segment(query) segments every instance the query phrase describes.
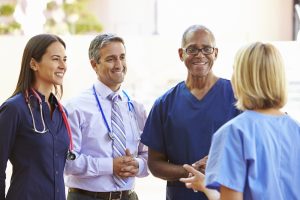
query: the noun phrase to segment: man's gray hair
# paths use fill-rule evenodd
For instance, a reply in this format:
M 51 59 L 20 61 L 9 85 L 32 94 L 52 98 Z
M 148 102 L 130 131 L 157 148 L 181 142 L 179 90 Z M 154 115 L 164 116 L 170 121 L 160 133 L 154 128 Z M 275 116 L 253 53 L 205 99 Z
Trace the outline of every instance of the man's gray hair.
M 114 42 L 120 42 L 125 46 L 123 38 L 120 37 L 114 34 L 108 33 L 104 34 L 100 34 L 95 37 L 91 42 L 89 48 L 89 58 L 90 60 L 94 60 L 98 63 L 100 59 L 100 55 L 99 53 L 100 49 L 109 43 Z
M 187 43 L 187 39 L 189 34 L 193 33 L 199 30 L 204 30 L 208 32 L 210 34 L 213 44 L 216 45 L 215 43 L 215 39 L 214 35 L 211 30 L 206 27 L 202 25 L 193 25 L 189 27 L 188 27 L 184 33 L 182 37 L 182 40 L 181 47 L 185 47 L 185 46 Z

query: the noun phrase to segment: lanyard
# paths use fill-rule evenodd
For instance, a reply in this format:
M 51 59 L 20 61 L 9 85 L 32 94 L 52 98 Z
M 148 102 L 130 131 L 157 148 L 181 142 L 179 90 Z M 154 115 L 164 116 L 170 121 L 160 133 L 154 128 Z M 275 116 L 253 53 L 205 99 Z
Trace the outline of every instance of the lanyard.
M 113 138 L 113 136 L 111 130 L 109 126 L 106 118 L 104 113 L 100 102 L 96 92 L 95 85 L 93 85 L 93 90 L 95 98 L 97 102 L 97 104 L 99 108 L 103 119 L 106 127 L 108 131 L 110 137 Z M 122 90 L 123 94 L 127 97 L 128 101 L 128 107 L 129 111 L 133 111 L 134 109 L 133 103 L 131 101 L 129 97 L 126 92 Z

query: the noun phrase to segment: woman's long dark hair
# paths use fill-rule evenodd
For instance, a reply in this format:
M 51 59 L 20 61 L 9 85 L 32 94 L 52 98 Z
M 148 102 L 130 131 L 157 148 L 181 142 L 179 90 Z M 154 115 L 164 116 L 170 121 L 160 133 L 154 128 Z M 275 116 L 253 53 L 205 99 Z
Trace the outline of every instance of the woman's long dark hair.
M 33 85 L 35 81 L 34 71 L 32 70 L 30 66 L 30 62 L 32 58 L 36 60 L 38 62 L 40 62 L 47 49 L 51 44 L 55 42 L 59 42 L 66 48 L 65 42 L 59 37 L 55 35 L 49 34 L 40 34 L 35 36 L 34 36 L 28 41 L 26 45 L 23 53 L 20 72 L 16 88 L 12 95 L 13 96 L 20 92 L 24 94 L 25 94 L 25 91 L 30 89 Z M 59 88 L 55 85 L 54 84 L 55 91 L 55 95 L 57 95 L 61 97 L 63 93 L 63 87 L 61 84 Z

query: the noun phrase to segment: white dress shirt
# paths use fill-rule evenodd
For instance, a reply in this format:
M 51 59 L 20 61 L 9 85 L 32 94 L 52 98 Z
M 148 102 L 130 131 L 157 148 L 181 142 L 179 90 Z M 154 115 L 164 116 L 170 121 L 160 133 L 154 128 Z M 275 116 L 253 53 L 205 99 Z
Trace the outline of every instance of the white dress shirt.
M 105 123 L 98 104 L 94 94 L 93 86 L 76 97 L 66 102 L 65 106 L 67 110 L 73 138 L 74 152 L 76 155 L 76 160 L 68 160 L 65 167 L 65 183 L 67 187 L 76 188 L 97 192 L 106 192 L 128 190 L 133 189 L 134 185 L 134 178 L 129 178 L 126 185 L 120 189 L 113 180 L 113 157 L 112 140 L 109 136 L 109 131 Z M 143 177 L 148 175 L 147 161 L 148 151 L 147 147 L 140 143 L 140 138 L 143 130 L 147 115 L 143 105 L 129 99 L 120 89 L 118 92 L 121 98 L 119 105 L 123 119 L 126 137 L 126 146 L 135 157 L 139 164 L 139 171 L 136 177 Z M 111 114 L 112 104 L 108 97 L 113 91 L 108 87 L 99 81 L 97 81 L 94 86 L 105 117 L 110 130 L 111 130 Z M 133 109 L 129 107 L 129 101 L 132 101 Z

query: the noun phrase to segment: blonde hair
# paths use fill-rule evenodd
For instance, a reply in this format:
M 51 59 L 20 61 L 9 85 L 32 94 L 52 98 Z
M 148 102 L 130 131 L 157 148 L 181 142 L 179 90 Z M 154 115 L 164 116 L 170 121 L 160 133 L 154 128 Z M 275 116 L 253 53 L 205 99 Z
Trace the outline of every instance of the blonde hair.
M 285 105 L 287 100 L 285 70 L 283 60 L 280 53 L 272 44 L 257 42 L 256 43 L 252 43 L 240 49 L 237 53 L 235 58 L 233 75 L 232 80 L 233 87 L 237 101 L 236 105 L 238 109 L 243 110 L 265 109 L 272 108 L 281 108 Z

